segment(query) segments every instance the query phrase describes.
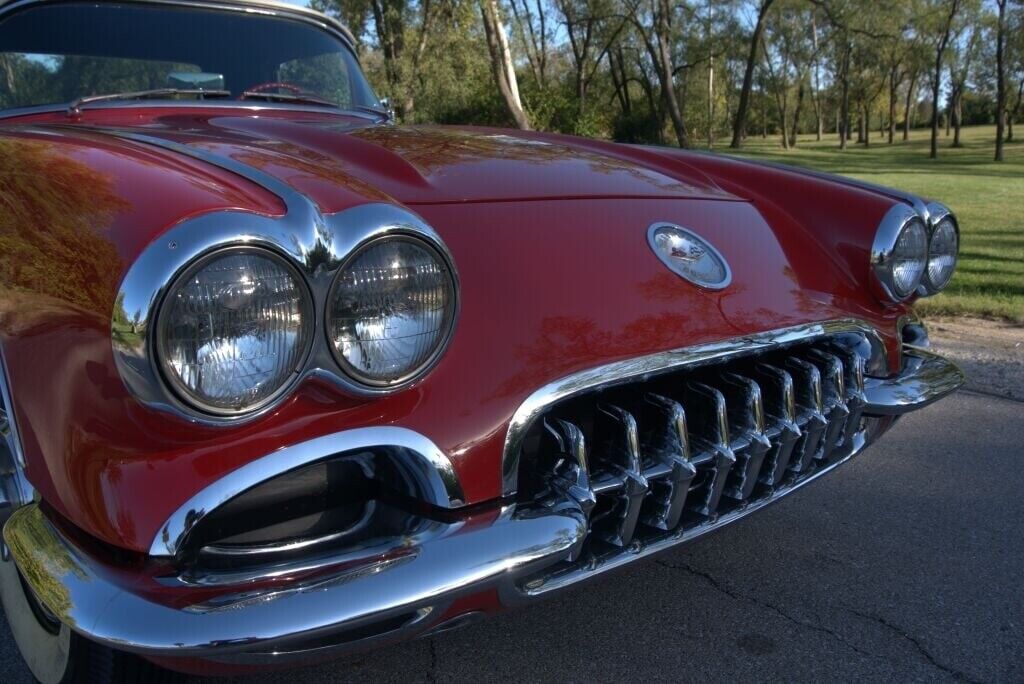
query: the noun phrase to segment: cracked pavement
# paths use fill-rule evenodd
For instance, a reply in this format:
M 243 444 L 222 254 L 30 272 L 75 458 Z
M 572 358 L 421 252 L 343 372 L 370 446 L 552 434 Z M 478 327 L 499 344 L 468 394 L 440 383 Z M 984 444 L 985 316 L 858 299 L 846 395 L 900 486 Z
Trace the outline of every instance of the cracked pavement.
M 762 681 L 773 680 L 1024 681 L 1024 439 L 1024 402 L 973 392 L 962 392 L 899 422 L 882 440 L 852 462 L 774 506 L 708 537 L 539 603 L 455 631 L 327 665 L 239 680 L 249 684 L 342 682 L 583 681 Z M 6 682 L 30 681 L 4 625 L 0 626 L 0 679 Z

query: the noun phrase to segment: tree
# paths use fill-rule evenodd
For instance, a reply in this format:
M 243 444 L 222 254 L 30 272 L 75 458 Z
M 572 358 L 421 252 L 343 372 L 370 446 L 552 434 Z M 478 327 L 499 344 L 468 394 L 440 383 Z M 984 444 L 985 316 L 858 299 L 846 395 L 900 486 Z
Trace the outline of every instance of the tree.
M 961 147 L 961 133 L 963 114 L 962 102 L 980 45 L 981 27 L 980 2 L 966 2 L 960 16 L 955 34 L 950 44 L 950 108 L 948 119 L 954 130 L 953 147 Z
M 756 23 L 751 37 L 745 71 L 733 127 L 733 134 L 730 148 L 737 149 L 741 147 L 742 141 L 746 134 L 746 127 L 751 88 L 753 80 L 754 70 L 762 40 L 761 40 L 768 12 L 775 0 L 759 0 Z
M 659 82 L 662 102 L 670 117 L 679 147 L 688 147 L 688 135 L 678 96 L 675 89 L 675 76 L 677 69 L 672 57 L 672 14 L 673 4 L 666 0 L 626 0 L 628 16 L 649 55 Z
M 480 8 L 490 56 L 493 77 L 510 115 L 520 129 L 531 130 L 529 118 L 525 111 L 520 96 L 517 79 L 512 59 L 507 37 L 496 0 L 480 0 Z
M 548 61 L 548 45 L 551 38 L 547 23 L 546 3 L 542 0 L 535 0 L 534 10 L 530 8 L 529 0 L 510 0 L 510 6 L 512 10 L 518 36 L 522 44 L 536 84 L 539 90 L 544 90 L 546 86 L 546 76 Z M 518 6 L 522 2 L 522 9 Z
M 997 92 L 996 105 L 996 136 L 994 160 L 998 162 L 1004 161 L 1004 133 L 1006 122 L 1007 96 L 1007 83 L 1005 63 L 1005 51 L 1007 18 L 1006 17 L 1008 0 L 996 0 L 998 11 L 996 47 Z
M 943 66 L 943 58 L 950 39 L 953 22 L 960 8 L 961 0 L 939 0 L 936 9 L 943 19 L 939 25 L 936 35 L 934 69 L 932 80 L 932 104 L 931 129 L 930 158 L 937 158 L 938 154 L 939 106 L 939 97 L 941 85 Z

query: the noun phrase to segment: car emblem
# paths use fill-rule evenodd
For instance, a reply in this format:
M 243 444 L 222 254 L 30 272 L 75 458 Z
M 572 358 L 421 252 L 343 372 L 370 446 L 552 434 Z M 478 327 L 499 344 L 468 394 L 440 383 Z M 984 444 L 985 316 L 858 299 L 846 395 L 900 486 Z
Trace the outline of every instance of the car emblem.
M 660 222 L 651 225 L 648 231 L 648 241 L 655 254 L 673 272 L 700 287 L 710 289 L 723 289 L 731 282 L 731 271 L 724 257 L 710 244 L 704 239 L 687 229 L 673 224 Z

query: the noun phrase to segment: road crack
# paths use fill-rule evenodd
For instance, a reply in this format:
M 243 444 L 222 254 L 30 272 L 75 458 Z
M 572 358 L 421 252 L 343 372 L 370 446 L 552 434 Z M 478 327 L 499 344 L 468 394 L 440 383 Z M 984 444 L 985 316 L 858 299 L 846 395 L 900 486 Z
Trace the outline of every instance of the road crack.
M 709 573 L 694 568 L 686 564 L 676 565 L 657 558 L 654 562 L 664 567 L 675 570 L 684 571 L 702 578 L 718 591 L 735 600 L 748 602 L 774 613 L 780 617 L 798 626 L 827 635 L 860 655 L 871 657 L 877 657 L 876 655 L 862 649 L 839 633 L 833 630 L 818 624 L 792 616 L 776 605 L 758 598 L 738 593 L 732 590 Z
M 432 684 L 436 684 L 437 680 L 438 657 L 436 647 L 436 642 L 434 638 L 428 639 L 428 650 L 430 658 L 429 668 L 426 674 L 426 681 Z
M 919 654 L 932 666 L 959 681 L 965 681 L 974 684 L 980 684 L 980 680 L 975 679 L 961 671 L 946 665 L 936 659 L 918 639 L 897 625 L 880 616 L 862 612 L 852 609 L 845 609 L 850 613 L 863 619 L 871 621 L 881 625 L 910 643 Z

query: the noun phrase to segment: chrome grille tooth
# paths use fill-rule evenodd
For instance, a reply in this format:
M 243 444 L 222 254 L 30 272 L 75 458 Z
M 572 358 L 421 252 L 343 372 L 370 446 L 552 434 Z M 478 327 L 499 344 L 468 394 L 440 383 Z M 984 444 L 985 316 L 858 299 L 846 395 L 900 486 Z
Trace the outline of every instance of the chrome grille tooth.
M 730 445 L 736 457 L 736 465 L 732 468 L 724 492 L 727 497 L 743 502 L 751 495 L 758 478 L 764 458 L 771 445 L 765 433 L 765 420 L 761 387 L 752 378 L 727 371 L 722 376 L 719 386 L 728 406 L 730 434 Z
M 543 438 L 549 442 L 549 447 L 558 450 L 546 452 L 560 455 L 553 465 L 551 476 L 549 482 L 557 500 L 568 502 L 577 507 L 585 520 L 589 520 L 591 514 L 597 502 L 596 495 L 591 486 L 587 461 L 584 434 L 577 425 L 566 420 L 545 418 L 543 422 Z M 568 560 L 573 561 L 579 557 L 585 541 L 585 537 L 570 551 Z
M 845 400 L 849 413 L 846 419 L 837 447 L 839 457 L 846 455 L 852 447 L 852 437 L 860 428 L 861 417 L 866 401 L 864 386 L 865 367 L 866 363 L 864 359 L 855 349 L 845 347 L 839 344 L 834 343 L 830 345 L 830 350 L 842 359 L 844 364 L 845 384 Z
M 632 540 L 645 496 L 649 489 L 649 484 L 643 475 L 639 447 L 638 428 L 633 415 L 618 406 L 606 402 L 597 405 L 594 420 L 594 444 L 595 464 L 607 469 L 607 475 L 621 484 L 608 492 L 615 498 L 614 506 L 603 514 L 591 517 L 592 534 L 609 543 L 619 547 L 628 545 Z
M 661 530 L 672 530 L 677 526 L 682 515 L 690 484 L 696 474 L 696 468 L 690 460 L 690 450 L 685 411 L 678 402 L 658 394 L 646 393 L 640 399 L 639 423 L 641 452 L 645 460 L 649 459 L 669 470 L 667 477 L 647 478 L 651 487 L 642 511 L 642 521 L 646 524 Z
M 552 485 L 567 496 L 576 501 L 585 515 L 589 516 L 596 503 L 596 498 L 590 483 L 590 476 L 586 453 L 586 446 L 583 432 L 576 424 L 560 419 L 549 420 L 544 418 L 544 431 L 550 435 L 564 457 L 555 462 L 552 480 Z
M 757 363 L 751 373 L 761 386 L 766 418 L 766 435 L 772 445 L 765 457 L 759 480 L 762 484 L 773 488 L 778 486 L 784 481 L 789 463 L 795 446 L 802 433 L 795 420 L 796 416 L 795 394 L 792 376 L 786 371 L 776 366 L 765 363 Z
M 794 356 L 789 356 L 783 361 L 783 366 L 793 377 L 797 411 L 796 422 L 800 427 L 802 434 L 794 448 L 790 460 L 789 469 L 798 474 L 806 473 L 811 467 L 828 423 L 823 411 L 821 375 L 817 367 L 805 360 Z
M 702 476 L 699 489 L 688 501 L 687 508 L 705 517 L 715 517 L 730 472 L 737 459 L 730 446 L 726 404 L 721 392 L 703 383 L 691 381 L 684 384 L 683 390 L 684 396 L 683 405 L 691 418 L 688 422 L 691 445 L 696 455 L 691 459 L 695 462 L 701 460 L 698 471 Z
M 842 360 L 835 354 L 817 348 L 807 351 L 807 359 L 819 369 L 822 377 L 823 399 L 823 411 L 828 421 L 828 426 L 820 443 L 815 457 L 820 460 L 827 461 L 835 448 L 842 440 L 843 432 L 850 414 L 846 404 L 845 369 Z

